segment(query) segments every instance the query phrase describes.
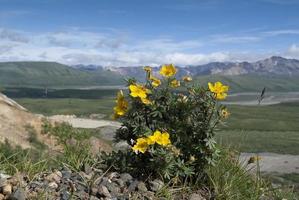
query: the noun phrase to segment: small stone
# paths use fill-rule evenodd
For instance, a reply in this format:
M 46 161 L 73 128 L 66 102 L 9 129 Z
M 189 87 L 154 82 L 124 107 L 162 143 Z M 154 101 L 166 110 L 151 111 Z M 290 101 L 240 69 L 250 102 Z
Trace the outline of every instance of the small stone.
M 21 188 L 17 188 L 19 189 L 15 190 L 15 192 L 10 195 L 9 198 L 11 200 L 24 200 L 26 199 L 26 195 L 25 191 Z
M 10 195 L 12 192 L 12 185 L 8 184 L 4 186 L 3 185 L 2 193 L 5 195 Z
M 132 182 L 133 178 L 130 174 L 126 173 L 122 173 L 121 175 L 120 173 L 120 179 L 122 179 L 126 184 L 130 184 Z
M 3 186 L 7 185 L 7 179 L 5 178 L 1 178 L 0 181 L 0 187 L 5 187 Z
M 49 175 L 45 177 L 45 181 L 46 180 L 50 182 L 55 181 L 56 183 L 60 183 L 62 177 L 62 173 L 59 171 L 55 171 L 57 172 L 54 172 Z
M 62 176 L 64 179 L 70 179 L 72 174 L 72 172 L 68 170 L 63 170 L 62 172 L 61 170 Z
M 115 181 L 119 186 L 119 187 L 123 188 L 125 185 L 124 181 L 121 179 L 116 179 Z
M 57 183 L 53 181 L 54 182 L 52 182 L 48 184 L 49 188 L 53 189 L 57 189 L 58 188 L 58 184 Z
M 61 194 L 60 197 L 61 200 L 69 200 L 70 198 L 70 193 L 69 192 L 64 190 Z
M 109 174 L 108 177 L 109 180 L 112 180 L 119 177 L 119 174 L 117 172 L 113 172 Z
M 155 180 L 150 182 L 150 187 L 151 191 L 157 192 L 158 191 L 162 189 L 164 185 L 163 181 L 159 180 L 160 179 L 155 179 Z
M 144 182 L 140 181 L 137 186 L 138 191 L 143 192 L 147 192 L 148 190 Z
M 136 180 L 134 181 L 129 185 L 128 190 L 129 193 L 135 191 L 137 186 L 139 182 L 139 181 Z
M 203 198 L 200 194 L 194 193 L 190 195 L 189 200 L 205 200 L 205 198 Z
M 89 164 L 86 164 L 85 162 L 84 167 L 84 171 L 87 175 L 91 173 L 92 173 L 92 169 Z
M 91 195 L 92 195 L 96 196 L 98 191 L 99 190 L 95 187 L 92 187 L 90 191 Z
M 90 196 L 89 200 L 101 200 L 95 196 Z
M 111 198 L 111 195 L 108 190 L 106 186 L 102 185 L 100 185 L 98 189 L 98 193 L 102 196 L 106 197 Z
M 116 183 L 112 182 L 112 183 L 106 185 L 107 188 L 112 195 L 113 193 L 113 197 L 114 196 L 120 193 L 120 191 L 121 191 L 119 187 Z

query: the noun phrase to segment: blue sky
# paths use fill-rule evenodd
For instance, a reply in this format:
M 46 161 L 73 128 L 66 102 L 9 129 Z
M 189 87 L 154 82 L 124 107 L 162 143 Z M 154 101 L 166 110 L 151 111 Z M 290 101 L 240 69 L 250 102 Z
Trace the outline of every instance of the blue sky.
M 284 56 L 290 58 L 299 58 L 299 0 L 150 0 L 22 0 L 0 0 L 0 61 L 38 60 L 55 61 L 67 64 L 95 64 L 109 66 L 148 65 L 157 65 L 170 62 L 180 65 L 193 65 L 216 61 L 253 61 L 275 55 Z

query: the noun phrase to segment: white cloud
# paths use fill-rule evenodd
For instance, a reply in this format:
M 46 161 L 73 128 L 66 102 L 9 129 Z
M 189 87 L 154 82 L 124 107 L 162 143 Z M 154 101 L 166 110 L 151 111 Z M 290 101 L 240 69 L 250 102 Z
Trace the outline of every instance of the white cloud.
M 129 66 L 152 65 L 159 65 L 165 63 L 174 63 L 178 65 L 195 65 L 218 61 L 241 61 L 245 60 L 252 61 L 270 56 L 272 53 L 261 54 L 249 52 L 226 52 L 220 51 L 208 53 L 203 53 L 201 49 L 205 45 L 204 41 L 196 40 L 183 40 L 179 41 L 171 38 L 159 38 L 146 40 L 128 37 L 126 34 L 113 32 L 92 32 L 76 30 L 72 29 L 68 31 L 39 33 L 26 32 L 15 30 L 0 29 L 0 61 L 54 61 L 67 64 L 96 64 L 106 66 Z M 258 37 L 241 36 L 235 37 L 226 35 L 225 37 L 213 37 L 214 42 L 223 43 L 235 43 L 250 42 L 258 40 Z M 294 45 L 288 50 L 288 56 L 298 55 L 298 46 Z
M 295 58 L 299 58 L 299 45 L 294 44 L 290 46 L 287 51 L 285 55 L 286 57 Z
M 299 29 L 284 29 L 280 30 L 276 30 L 263 32 L 265 34 L 269 36 L 273 36 L 284 35 L 289 35 L 294 34 L 292 35 L 296 34 L 295 35 L 299 34 Z
M 255 42 L 260 40 L 261 38 L 257 36 L 237 36 L 221 35 L 217 35 L 219 36 L 214 36 L 212 42 L 219 43 L 242 43 Z

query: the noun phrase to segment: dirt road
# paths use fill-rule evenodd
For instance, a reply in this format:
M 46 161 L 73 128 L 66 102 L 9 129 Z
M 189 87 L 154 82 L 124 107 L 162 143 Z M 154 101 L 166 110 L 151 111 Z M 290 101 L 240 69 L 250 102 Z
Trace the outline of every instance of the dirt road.
M 263 172 L 268 172 L 289 173 L 299 173 L 299 155 L 280 154 L 270 153 L 260 153 L 256 154 L 250 153 L 242 153 L 240 159 L 245 162 L 247 162 L 250 157 L 253 156 L 257 155 L 261 157 L 261 160 L 259 161 L 260 169 Z

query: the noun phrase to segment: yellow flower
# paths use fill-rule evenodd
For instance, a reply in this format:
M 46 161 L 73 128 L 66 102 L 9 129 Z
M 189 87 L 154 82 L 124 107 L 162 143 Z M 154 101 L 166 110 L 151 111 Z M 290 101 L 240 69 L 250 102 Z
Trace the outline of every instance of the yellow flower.
M 130 91 L 131 91 L 130 95 L 133 97 L 141 97 L 139 98 L 143 99 L 147 98 L 147 94 L 151 92 L 148 89 L 141 85 L 135 84 L 131 84 L 129 87 Z
M 176 80 L 172 80 L 174 81 L 171 81 L 170 86 L 174 88 L 176 88 L 180 86 L 180 81 Z
M 126 112 L 128 108 L 128 102 L 125 100 L 122 90 L 120 90 L 117 95 L 117 99 L 116 101 L 117 105 L 114 108 L 114 117 L 117 118 L 120 116 L 124 115 Z
M 146 66 L 145 65 L 144 70 L 149 73 L 152 72 L 152 68 L 150 66 Z
M 147 105 L 151 104 L 152 103 L 149 99 L 145 98 L 141 98 L 142 103 L 146 104 Z
M 184 76 L 183 78 L 182 76 L 182 80 L 185 82 L 189 82 L 192 81 L 192 77 L 188 76 Z
M 176 74 L 177 70 L 173 64 L 168 64 L 170 65 L 163 65 L 161 68 L 159 73 L 163 76 L 166 77 L 170 77 Z
M 148 147 L 148 143 L 146 138 L 138 138 L 136 144 L 131 148 L 136 152 L 140 151 L 141 153 L 145 153 L 145 151 L 146 151 Z
M 217 82 L 213 84 L 209 82 L 208 85 L 210 91 L 216 94 L 216 99 L 221 100 L 225 99 L 227 95 L 227 92 L 229 88 L 228 86 L 224 85 L 220 82 Z
M 226 108 L 225 108 L 221 110 L 221 116 L 224 118 L 228 118 L 230 114 Z
M 150 75 L 150 79 L 152 82 L 152 86 L 155 87 L 159 87 L 157 86 L 161 85 L 161 80 L 158 79 L 158 78 L 151 76 Z
M 162 133 L 158 130 L 156 130 L 153 135 L 148 137 L 150 141 L 153 141 L 150 143 L 154 143 L 152 144 L 156 143 L 163 146 L 167 146 L 167 145 L 171 144 L 171 142 L 169 138 L 169 136 L 170 138 L 169 133 L 165 132 Z

